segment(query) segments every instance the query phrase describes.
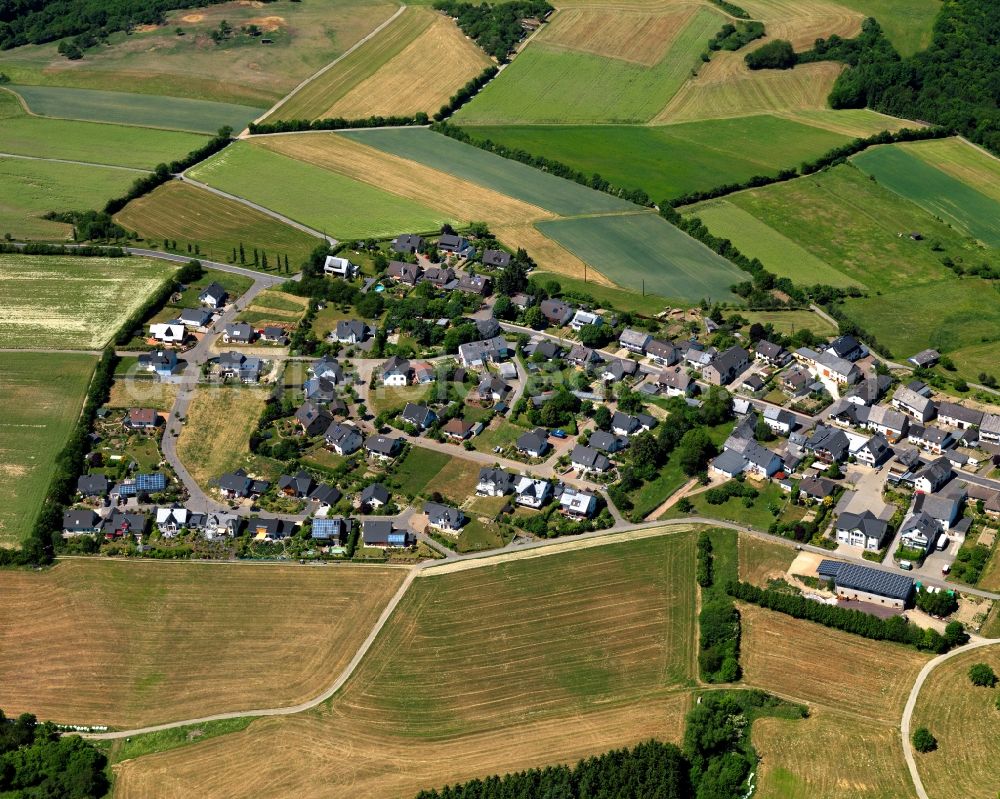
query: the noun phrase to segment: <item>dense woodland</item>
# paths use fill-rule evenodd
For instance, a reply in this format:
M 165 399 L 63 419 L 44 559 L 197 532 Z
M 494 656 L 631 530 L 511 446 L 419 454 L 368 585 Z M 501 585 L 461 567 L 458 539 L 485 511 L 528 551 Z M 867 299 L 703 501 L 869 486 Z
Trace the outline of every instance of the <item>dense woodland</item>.
M 110 33 L 130 29 L 134 26 L 144 24 L 158 24 L 165 21 L 165 13 L 174 9 L 206 6 L 222 0 L 0 0 L 0 49 L 8 49 L 25 44 L 40 44 L 68 37 L 79 37 L 71 44 L 76 50 L 63 49 L 67 55 L 79 57 L 75 51 L 96 44 Z
M 528 18 L 542 19 L 554 9 L 546 0 L 513 0 L 493 5 L 482 3 L 478 5 L 457 0 L 439 0 L 434 5 L 435 9 L 442 11 L 455 19 L 464 33 L 475 41 L 486 52 L 503 63 L 526 34 L 526 30 L 521 24 L 522 20 Z
M 104 796 L 109 786 L 105 775 L 106 757 L 78 736 L 61 736 L 51 723 L 38 724 L 34 715 L 24 714 L 15 719 L 8 719 L 0 710 L 0 795 L 14 799 L 93 799 Z

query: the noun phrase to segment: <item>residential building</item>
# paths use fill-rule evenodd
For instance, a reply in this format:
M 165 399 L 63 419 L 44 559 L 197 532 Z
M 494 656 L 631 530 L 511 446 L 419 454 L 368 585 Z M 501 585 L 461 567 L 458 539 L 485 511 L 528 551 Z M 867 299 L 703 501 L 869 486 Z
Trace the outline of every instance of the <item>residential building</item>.
M 939 523 L 925 513 L 919 512 L 905 520 L 900 530 L 900 540 L 903 545 L 910 548 L 927 552 L 935 545 L 937 538 L 941 531 Z
M 458 508 L 434 502 L 425 502 L 423 512 L 428 516 L 428 525 L 440 530 L 453 533 L 458 532 L 465 523 L 466 519 L 464 513 Z
M 248 520 L 247 527 L 248 533 L 255 541 L 269 543 L 273 543 L 287 538 L 294 528 L 294 524 L 277 518 L 267 518 L 255 517 Z
M 591 447 L 577 444 L 573 449 L 571 455 L 571 467 L 581 473 L 594 472 L 604 473 L 611 468 L 611 462 L 606 456 Z
M 246 384 L 257 383 L 260 379 L 262 368 L 262 361 L 256 357 L 248 357 L 234 351 L 221 354 L 216 360 L 218 375 L 224 379 L 237 379 Z
M 850 440 L 842 430 L 818 424 L 813 433 L 805 443 L 805 448 L 813 452 L 817 459 L 825 463 L 843 462 L 848 458 L 850 447 Z
M 573 330 L 579 332 L 582 327 L 590 325 L 599 326 L 603 325 L 603 319 L 597 314 L 580 309 L 578 308 L 570 321 L 569 325 Z
M 755 347 L 755 359 L 763 362 L 770 366 L 777 368 L 785 365 L 791 359 L 791 355 L 785 348 L 766 340 L 760 340 Z
M 395 529 L 390 520 L 363 520 L 361 538 L 364 546 L 386 549 L 391 548 L 405 548 L 411 546 L 413 542 L 413 536 L 406 530 Z
M 436 414 L 427 406 L 413 403 L 407 403 L 401 415 L 402 421 L 415 427 L 421 431 L 426 429 L 432 425 L 437 418 Z
M 877 433 L 858 449 L 855 454 L 857 461 L 873 468 L 877 467 L 892 456 L 892 450 L 886 437 L 882 433 Z
M 891 386 L 891 378 L 887 375 L 877 375 L 860 381 L 843 395 L 843 399 L 850 403 L 863 406 L 871 406 L 878 402 Z
M 315 377 L 327 380 L 335 384 L 342 382 L 344 377 L 342 367 L 337 360 L 327 357 L 323 357 L 313 362 L 308 368 L 309 373 Z
M 948 402 L 941 402 L 938 406 L 938 420 L 940 424 L 964 430 L 974 427 L 980 427 L 984 417 L 984 412 L 956 403 Z
M 311 476 L 302 469 L 293 476 L 285 474 L 280 476 L 277 484 L 277 488 L 280 493 L 286 496 L 299 498 L 308 496 L 315 486 L 315 482 Z
M 511 261 L 511 255 L 501 250 L 490 249 L 486 249 L 483 254 L 482 261 L 483 265 L 487 267 L 502 269 L 508 266 Z
M 747 466 L 747 462 L 741 453 L 731 449 L 726 449 L 711 461 L 710 466 L 710 471 L 731 479 L 742 473 Z
M 391 241 L 391 247 L 395 252 L 407 254 L 414 254 L 423 250 L 424 246 L 424 238 L 415 234 L 401 234 Z
M 933 349 L 924 349 L 907 360 L 917 368 L 929 368 L 935 365 L 940 358 L 940 353 Z
M 492 317 L 476 320 L 476 327 L 481 339 L 488 339 L 493 338 L 502 334 L 502 329 L 499 321 Z
M 540 458 L 544 456 L 550 448 L 547 432 L 541 428 L 535 428 L 534 430 L 523 434 L 517 439 L 516 446 L 518 451 L 534 458 Z
M 965 497 L 964 490 L 953 495 L 937 494 L 927 494 L 919 493 L 915 495 L 913 506 L 914 513 L 918 514 L 922 512 L 935 521 L 943 531 L 948 532 L 960 517 Z
M 333 422 L 333 415 L 313 401 L 306 401 L 299 407 L 294 416 L 303 435 L 310 437 L 317 436 L 325 432 Z
M 924 426 L 914 425 L 909 430 L 908 441 L 931 453 L 941 455 L 953 442 L 953 437 L 950 431 L 931 425 Z
M 335 339 L 340 343 L 354 345 L 362 343 L 367 340 L 370 332 L 370 328 L 363 320 L 355 319 L 341 320 L 337 322 L 334 335 Z
M 596 430 L 591 433 L 588 446 L 605 453 L 612 454 L 620 451 L 626 448 L 629 444 L 629 440 L 627 436 L 623 435 L 616 435 L 612 433 L 601 430 Z
M 646 353 L 647 347 L 652 340 L 652 338 L 647 332 L 626 328 L 622 332 L 619 337 L 619 345 L 631 352 L 642 355 Z
M 289 342 L 289 338 L 287 332 L 284 328 L 276 326 L 265 326 L 260 332 L 260 338 L 262 342 L 278 344 L 286 347 Z
M 77 492 L 84 497 L 93 497 L 102 498 L 108 495 L 109 483 L 107 477 L 102 474 L 93 474 L 91 475 L 81 475 L 77 481 Z
M 601 379 L 605 382 L 617 382 L 629 377 L 635 376 L 638 372 L 638 364 L 635 360 L 614 358 L 608 361 L 601 369 L 600 374 Z
M 697 383 L 687 373 L 681 366 L 673 366 L 663 370 L 657 379 L 657 384 L 661 392 L 669 397 L 678 396 L 689 396 L 693 394 Z
M 597 499 L 594 494 L 576 489 L 570 486 L 565 486 L 560 497 L 560 511 L 568 517 L 579 520 L 591 518 L 597 510 Z
M 908 418 L 903 412 L 884 405 L 874 405 L 869 408 L 865 426 L 869 429 L 881 434 L 893 442 L 900 440 L 907 432 L 909 428 Z
M 427 385 L 434 382 L 436 378 L 434 367 L 429 363 L 425 361 L 413 361 L 411 364 L 413 375 L 413 382 L 417 385 Z
M 141 513 L 125 513 L 115 510 L 100 524 L 100 531 L 106 539 L 115 539 L 130 535 L 140 535 L 145 533 L 148 526 L 148 516 Z
M 252 342 L 255 336 L 255 331 L 248 323 L 232 323 L 224 327 L 222 338 L 226 344 L 248 344 Z
M 439 239 L 437 246 L 440 251 L 457 255 L 461 258 L 472 258 L 475 254 L 475 249 L 471 243 L 464 237 L 453 234 L 442 234 Z
M 189 519 L 189 511 L 185 508 L 177 506 L 171 507 L 161 507 L 156 509 L 155 514 L 155 524 L 161 534 L 165 537 L 173 537 L 187 527 Z
M 465 368 L 481 368 L 488 363 L 498 363 L 510 356 L 511 348 L 502 336 L 497 336 L 490 339 L 462 344 L 459 348 L 459 360 Z
M 952 477 L 952 467 L 947 457 L 939 457 L 921 468 L 916 474 L 914 480 L 914 487 L 917 491 L 929 494 L 940 490 Z
M 477 495 L 484 496 L 502 496 L 512 492 L 514 487 L 514 477 L 510 473 L 500 469 L 489 467 L 485 467 L 480 469 L 476 490 Z
M 253 481 L 241 467 L 233 472 L 224 474 L 219 479 L 219 491 L 226 499 L 241 499 L 250 496 Z
M 828 345 L 825 349 L 826 353 L 835 357 L 853 362 L 863 357 L 867 354 L 862 344 L 854 337 L 850 335 L 842 335 L 837 338 Z
M 499 402 L 503 401 L 508 397 L 512 390 L 508 384 L 499 378 L 487 375 L 485 375 L 480 382 L 477 388 L 477 397 L 480 402 Z
M 137 359 L 138 367 L 142 370 L 156 373 L 160 377 L 169 377 L 176 373 L 179 369 L 179 363 L 176 352 L 172 350 L 161 350 L 163 349 L 140 354 Z
M 908 387 L 898 387 L 892 398 L 892 405 L 907 415 L 922 423 L 932 419 L 936 412 L 935 403 L 927 397 L 920 394 Z
M 556 299 L 547 299 L 540 302 L 540 311 L 547 322 L 554 327 L 562 327 L 569 323 L 573 316 L 573 309 L 563 301 Z
M 787 436 L 797 425 L 796 417 L 790 412 L 782 408 L 769 405 L 765 407 L 762 414 L 762 418 L 769 428 L 777 434 Z
M 337 277 L 345 279 L 352 279 L 356 273 L 358 268 L 347 259 L 339 256 L 328 255 L 325 260 L 324 265 L 324 274 L 328 276 Z
M 405 285 L 415 286 L 420 279 L 422 274 L 422 269 L 419 265 L 398 261 L 391 261 L 386 271 L 387 277 Z
M 384 486 L 379 483 L 372 483 L 364 488 L 359 495 L 359 504 L 361 508 L 370 511 L 380 508 L 388 504 L 390 497 L 390 493 Z
M 542 359 L 547 361 L 556 358 L 562 349 L 554 342 L 547 338 L 539 337 L 535 337 L 525 345 L 524 354 L 535 360 Z
M 463 441 L 469 438 L 475 426 L 472 422 L 467 421 L 457 417 L 453 417 L 444 424 L 441 429 L 443 434 L 453 441 Z
M 303 393 L 305 399 L 318 403 L 330 404 L 336 399 L 336 387 L 334 383 L 327 379 L 316 377 L 312 377 L 303 384 Z
M 750 360 L 749 353 L 741 347 L 733 346 L 718 355 L 707 365 L 703 368 L 702 375 L 705 380 L 713 385 L 721 386 L 729 384 L 749 366 Z
M 208 328 L 211 324 L 214 318 L 211 312 L 203 309 L 184 309 L 179 314 L 177 318 L 187 329 L 202 330 Z
M 857 546 L 870 551 L 877 551 L 885 545 L 889 529 L 888 523 L 880 519 L 869 510 L 865 510 L 862 514 L 848 513 L 841 514 L 835 525 L 836 537 L 839 542 L 853 546 Z
M 149 326 L 150 337 L 158 342 L 165 344 L 182 344 L 187 334 L 187 330 L 183 322 L 178 319 L 175 319 L 164 323 L 154 323 Z
M 393 355 L 386 361 L 382 365 L 380 369 L 383 385 L 391 387 L 400 387 L 408 385 L 412 371 L 409 360 Z
M 838 488 L 838 484 L 832 480 L 822 477 L 805 477 L 799 483 L 799 498 L 810 500 L 817 502 L 821 502 L 829 497 L 832 497 Z
M 649 341 L 646 346 L 646 354 L 654 363 L 665 366 L 672 366 L 680 361 L 680 353 L 677 347 L 671 342 L 666 342 L 654 339 Z
M 566 361 L 575 366 L 582 368 L 587 368 L 602 361 L 601 356 L 592 349 L 581 345 L 574 345 L 566 357 Z
M 1000 444 L 1000 414 L 985 413 L 983 417 L 979 433 L 982 441 L 993 444 Z
M 225 289 L 217 282 L 213 282 L 200 293 L 198 298 L 200 303 L 209 307 L 216 309 L 221 309 L 226 305 L 227 293 Z
M 836 356 L 828 350 L 817 352 L 809 348 L 801 348 L 795 351 L 795 358 L 805 364 L 816 377 L 829 379 L 840 385 L 852 385 L 860 378 L 860 372 L 857 366 L 849 360 Z
M 521 476 L 515 481 L 514 490 L 517 504 L 536 509 L 542 507 L 552 494 L 552 486 L 548 481 L 527 476 Z
M 431 266 L 424 270 L 421 281 L 431 283 L 435 288 L 444 289 L 450 285 L 455 279 L 455 274 L 454 270 L 446 266 Z
M 149 408 L 129 408 L 126 413 L 122 425 L 128 429 L 147 432 L 155 430 L 163 421 L 159 414 L 155 409 Z
M 101 529 L 101 519 L 93 509 L 71 509 L 64 512 L 63 517 L 63 537 L 82 535 L 95 534 Z
M 342 547 L 346 545 L 349 538 L 351 527 L 350 521 L 340 516 L 315 517 L 311 524 L 310 536 L 313 540 L 329 542 L 336 546 Z
M 645 431 L 649 431 L 658 424 L 657 420 L 653 417 L 647 414 L 641 413 L 633 416 L 617 411 L 612 416 L 611 426 L 614 433 L 624 436 L 631 436 Z
M 481 275 L 477 275 L 463 274 L 460 278 L 457 285 L 457 289 L 464 292 L 481 296 L 488 296 L 491 291 L 491 282 L 489 278 Z
M 768 479 L 783 469 L 782 460 L 776 453 L 751 440 L 743 450 L 742 455 L 745 462 L 744 471 L 762 479 Z
M 373 434 L 366 439 L 364 446 L 366 451 L 369 456 L 382 461 L 389 461 L 393 459 L 398 455 L 402 445 L 400 440 L 379 434 Z
M 314 488 L 309 494 L 308 499 L 312 502 L 317 503 L 320 511 L 327 511 L 338 503 L 342 497 L 342 492 L 336 487 L 325 483 L 321 483 Z

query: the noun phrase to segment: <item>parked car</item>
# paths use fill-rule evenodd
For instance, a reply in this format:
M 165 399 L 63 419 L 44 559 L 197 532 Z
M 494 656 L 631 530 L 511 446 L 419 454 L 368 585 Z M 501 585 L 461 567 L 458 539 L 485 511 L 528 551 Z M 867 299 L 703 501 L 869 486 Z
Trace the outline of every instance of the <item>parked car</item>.
M 906 560 L 902 560 L 899 564 L 900 569 L 908 571 L 913 569 L 912 562 Z
M 563 430 L 559 429 L 554 429 L 551 434 L 552 436 L 558 439 L 566 439 L 568 436 Z
M 946 575 L 949 574 L 950 570 L 950 566 L 949 564 L 945 564 L 942 568 L 942 574 Z

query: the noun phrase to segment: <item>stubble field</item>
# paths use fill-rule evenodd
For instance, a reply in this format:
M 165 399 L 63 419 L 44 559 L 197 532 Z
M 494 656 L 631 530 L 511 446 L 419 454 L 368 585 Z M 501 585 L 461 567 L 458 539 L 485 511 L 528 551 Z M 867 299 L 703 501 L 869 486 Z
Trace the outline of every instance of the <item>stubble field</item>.
M 346 689 L 328 707 L 293 718 L 257 722 L 241 733 L 122 765 L 116 795 L 141 797 L 156 784 L 158 796 L 179 796 L 194 789 L 207 798 L 245 794 L 319 796 L 342 791 L 358 797 L 410 796 L 422 787 L 534 765 L 564 761 L 651 736 L 677 741 L 691 697 L 680 686 L 691 677 L 694 628 L 693 536 L 685 533 L 503 563 L 417 579 Z
M 30 712 L 65 723 L 135 726 L 201 716 L 216 712 L 297 704 L 321 692 L 346 665 L 405 576 L 403 570 L 346 567 L 321 569 L 290 566 L 71 560 L 41 573 L 19 572 L 5 576 L 8 617 L 0 662 L 5 713 Z
M 94 356 L 79 354 L 53 354 L 0 352 L 0 489 L 0 547 L 18 545 L 35 521 L 52 476 L 55 458 L 78 419 L 96 361 Z M 10 652 L 10 647 L 5 645 L 0 649 Z
M 0 348 L 97 349 L 104 346 L 128 317 L 175 271 L 175 266 L 161 261 L 134 257 L 120 258 L 78 258 L 70 256 L 26 256 L 0 253 Z

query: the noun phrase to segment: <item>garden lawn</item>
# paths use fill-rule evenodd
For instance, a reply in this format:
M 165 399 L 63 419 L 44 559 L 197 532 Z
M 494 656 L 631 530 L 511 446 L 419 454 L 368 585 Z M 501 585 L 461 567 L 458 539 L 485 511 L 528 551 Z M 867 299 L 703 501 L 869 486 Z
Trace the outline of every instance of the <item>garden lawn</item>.
M 92 355 L 1 352 L 0 358 L 0 461 L 0 546 L 15 546 L 24 538 L 34 523 L 53 475 L 55 458 L 65 443 L 79 416 L 96 361 Z
M 759 259 L 769 270 L 779 277 L 787 277 L 797 282 L 808 284 L 821 283 L 838 287 L 857 285 L 857 282 L 811 253 L 794 241 L 778 232 L 748 212 L 726 199 L 717 199 L 686 207 L 683 211 L 684 217 L 698 217 L 713 235 L 728 239 L 746 256 Z
M 446 222 L 456 222 L 425 206 L 333 172 L 239 141 L 188 173 L 192 178 L 264 206 L 315 229 L 342 238 L 382 237 L 396 234 L 403 230 L 428 231 L 437 229 Z
M 134 257 L 118 258 L 58 256 L 28 256 L 0 253 L 0 348 L 98 349 L 106 344 L 126 320 L 176 270 L 176 265 L 154 260 Z
M 423 128 L 393 128 L 389 129 L 344 131 L 339 135 L 475 183 L 563 216 L 594 213 L 635 211 L 638 207 L 631 203 L 488 152 Z
M 819 259 L 870 290 L 888 295 L 901 289 L 934 282 L 952 273 L 941 264 L 941 258 L 982 260 L 982 248 L 912 203 L 870 179 L 850 164 L 841 166 L 783 183 L 730 195 L 728 200 Z M 908 236 L 912 232 L 919 232 L 924 239 L 916 242 Z M 810 283 L 806 269 L 800 279 Z M 779 266 L 765 262 L 765 267 L 773 269 Z
M 695 191 L 710 189 L 722 184 L 741 182 L 755 175 L 776 175 L 780 169 L 796 166 L 850 140 L 849 136 L 769 115 L 704 121 L 662 126 L 573 126 L 551 125 L 480 127 L 469 126 L 466 131 L 479 141 L 485 139 L 564 163 L 586 174 L 597 173 L 617 186 L 630 189 L 641 188 L 656 202 Z
M 570 124 L 646 122 L 658 114 L 690 76 L 691 71 L 698 65 L 707 40 L 718 31 L 723 19 L 716 11 L 700 6 L 677 34 L 663 58 L 653 66 L 571 50 L 546 44 L 544 32 L 517 56 L 503 72 L 455 115 L 454 120 L 457 124 L 552 123 Z
M 159 163 L 179 159 L 208 141 L 204 136 L 191 133 L 68 120 L 33 117 L 25 114 L 14 94 L 0 90 L 0 148 L 4 153 L 49 158 L 54 158 L 151 170 Z
M 756 311 L 740 312 L 740 315 L 748 319 L 750 324 L 757 323 L 764 325 L 771 324 L 775 330 L 786 335 L 790 335 L 803 329 L 808 329 L 821 336 L 831 336 L 837 334 L 837 328 L 813 311 L 805 310 L 790 310 L 786 311 Z
M 914 151 L 894 146 L 885 146 L 870 149 L 852 158 L 852 162 L 864 172 L 875 177 L 880 183 L 934 215 L 992 247 L 1000 246 L 1000 201 L 980 191 L 933 165 Z
M 176 306 L 180 308 L 200 308 L 199 294 L 212 283 L 217 283 L 227 291 L 230 300 L 238 298 L 248 290 L 253 284 L 253 279 L 244 275 L 207 268 L 199 279 L 186 285 Z
M 745 501 L 742 497 L 731 498 L 719 505 L 714 505 L 707 502 L 704 491 L 688 497 L 693 507 L 689 514 L 681 512 L 676 505 L 668 510 L 662 518 L 666 519 L 683 518 L 688 515 L 717 519 L 748 526 L 766 531 L 775 519 L 787 520 L 791 518 L 801 518 L 805 511 L 802 507 L 789 505 L 788 496 L 775 481 L 768 481 L 762 485 L 749 483 L 760 492 L 749 508 L 744 505 Z M 779 511 L 777 515 L 771 512 L 770 506 L 778 507 Z
M 252 253 L 255 248 L 266 253 L 269 259 L 269 271 L 275 272 L 277 258 L 288 256 L 290 272 L 297 272 L 321 240 L 277 220 L 245 205 L 185 183 L 171 181 L 130 203 L 115 216 L 115 221 L 127 229 L 137 232 L 152 247 L 161 247 L 164 239 L 177 242 L 177 252 L 185 253 L 188 246 L 198 246 L 201 255 L 210 260 L 233 263 L 253 269 Z M 242 244 L 249 264 L 240 264 L 239 248 Z
M 134 172 L 108 167 L 49 162 L 0 156 L 0 236 L 7 234 L 18 240 L 65 241 L 72 237 L 72 225 L 41 218 L 50 211 L 81 210 L 100 208 L 110 199 L 124 194 L 139 175 Z
M 618 285 L 628 289 L 693 303 L 706 299 L 710 301 L 733 301 L 737 298 L 728 290 L 732 284 L 742 281 L 746 276 L 732 264 L 653 213 L 538 222 L 536 227 Z

